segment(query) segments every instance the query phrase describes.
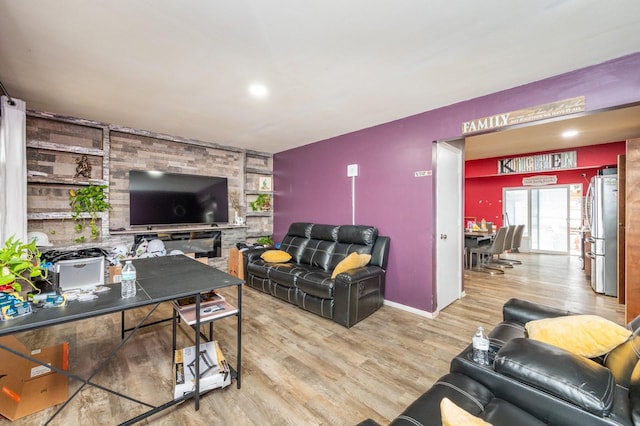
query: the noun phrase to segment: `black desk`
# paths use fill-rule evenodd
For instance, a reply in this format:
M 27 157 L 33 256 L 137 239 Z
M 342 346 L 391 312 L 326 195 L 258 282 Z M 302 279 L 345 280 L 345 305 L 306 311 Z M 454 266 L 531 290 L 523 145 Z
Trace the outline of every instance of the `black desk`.
M 66 306 L 57 308 L 37 308 L 31 314 L 0 323 L 0 336 L 51 326 L 150 305 L 156 305 L 138 324 L 128 336 L 96 368 L 87 379 L 56 368 L 52 369 L 71 378 L 81 381 L 83 385 L 57 410 L 50 422 L 85 385 L 91 385 L 149 407 L 150 410 L 123 424 L 131 424 L 194 396 L 195 402 L 195 410 L 199 409 L 199 385 L 197 381 L 195 393 L 170 401 L 160 406 L 154 406 L 134 399 L 90 381 L 128 340 L 161 303 L 183 298 L 196 296 L 195 346 L 200 347 L 200 293 L 231 286 L 237 286 L 238 291 L 237 312 L 237 388 L 241 385 L 241 319 L 242 285 L 244 281 L 188 257 L 180 255 L 153 258 L 137 259 L 132 261 L 137 271 L 137 293 L 135 297 L 124 299 L 120 297 L 120 283 L 110 285 L 111 291 L 102 294 L 96 299 L 84 302 L 70 301 Z M 0 348 L 37 363 L 35 359 L 20 353 L 0 344 Z M 199 377 L 199 363 L 196 363 L 196 377 Z

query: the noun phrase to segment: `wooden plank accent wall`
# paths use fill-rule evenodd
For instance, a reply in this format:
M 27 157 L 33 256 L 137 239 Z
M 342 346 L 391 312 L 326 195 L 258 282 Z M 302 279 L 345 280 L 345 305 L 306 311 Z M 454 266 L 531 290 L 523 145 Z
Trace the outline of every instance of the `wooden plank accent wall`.
M 626 294 L 626 323 L 640 315 L 640 262 L 637 261 L 640 259 L 640 139 L 627 140 L 626 154 L 625 199 L 625 270 Z
M 181 173 L 227 177 L 229 191 L 235 191 L 243 192 L 243 163 L 244 159 L 242 153 L 216 148 L 193 145 L 175 141 L 129 133 L 111 132 L 110 201 L 113 207 L 110 218 L 111 226 L 115 228 L 129 228 L 129 201 L 128 182 L 130 170 L 159 170 L 177 173 Z M 234 214 L 233 209 L 229 206 L 229 217 L 233 220 Z
M 626 197 L 626 155 L 619 155 L 617 164 L 618 172 L 618 235 L 617 258 L 618 271 L 617 275 L 618 279 L 618 304 L 625 304 L 626 296 L 625 263 L 626 265 L 625 252 L 625 239 L 626 235 L 625 226 L 625 217 L 626 213 L 625 209 Z
M 54 246 L 72 249 L 88 246 L 112 247 L 118 244 L 132 244 L 133 236 L 108 232 L 110 228 L 129 228 L 128 174 L 130 170 L 161 170 L 173 172 L 226 177 L 230 191 L 241 193 L 241 216 L 246 215 L 246 167 L 252 167 L 270 175 L 272 171 L 272 158 L 270 154 L 244 150 L 239 148 L 136 129 L 90 120 L 36 111 L 27 111 L 27 169 L 32 172 L 28 180 L 27 208 L 29 217 L 28 230 L 46 232 Z M 74 232 L 69 203 L 69 190 L 90 184 L 108 184 L 107 193 L 113 208 L 110 212 L 100 215 L 101 238 L 96 241 L 88 239 L 85 243 L 74 243 L 78 235 Z M 253 218 L 245 227 L 222 226 L 222 257 L 210 259 L 209 264 L 222 269 L 226 268 L 228 250 L 253 235 L 270 235 L 273 231 L 273 214 Z M 87 155 L 92 166 L 91 179 L 74 177 L 77 159 L 83 154 Z M 229 206 L 229 218 L 233 221 L 235 211 Z M 249 186 L 257 185 L 257 179 L 249 181 Z

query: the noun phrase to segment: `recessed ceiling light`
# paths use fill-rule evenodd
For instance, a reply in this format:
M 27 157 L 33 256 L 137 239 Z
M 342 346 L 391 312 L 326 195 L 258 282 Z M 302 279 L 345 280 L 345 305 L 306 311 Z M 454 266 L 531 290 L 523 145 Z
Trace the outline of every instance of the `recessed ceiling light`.
M 562 136 L 564 138 L 571 138 L 576 136 L 580 133 L 576 130 L 568 130 L 564 132 L 563 131 Z
M 266 86 L 260 83 L 253 83 L 248 88 L 249 92 L 253 97 L 260 98 L 264 97 L 268 94 L 268 90 Z

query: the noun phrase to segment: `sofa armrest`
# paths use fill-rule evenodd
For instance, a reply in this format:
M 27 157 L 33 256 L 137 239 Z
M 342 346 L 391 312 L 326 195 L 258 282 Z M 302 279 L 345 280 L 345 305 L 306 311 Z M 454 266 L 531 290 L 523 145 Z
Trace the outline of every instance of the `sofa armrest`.
M 541 319 L 572 315 L 572 313 L 568 311 L 519 299 L 512 298 L 503 305 L 503 321 L 513 322 L 524 326 L 529 321 Z
M 367 265 L 367 266 L 351 269 L 338 274 L 335 279 L 336 285 L 339 283 L 343 283 L 346 285 L 351 285 L 360 281 L 366 280 L 370 277 L 376 276 L 380 274 L 384 274 L 384 270 L 377 266 Z
M 348 328 L 377 310 L 384 303 L 385 272 L 381 267 L 371 265 L 346 271 L 337 275 L 334 281 L 334 321 Z
M 609 415 L 613 405 L 615 393 L 615 380 L 611 372 L 606 368 L 584 357 L 579 356 L 545 343 L 530 339 L 522 338 L 515 338 L 506 343 L 496 354 L 494 364 L 494 370 L 498 373 L 512 378 L 574 404 L 591 413 L 601 417 Z
M 260 258 L 261 254 L 269 249 L 261 246 L 260 248 L 253 248 L 239 252 L 242 257 L 243 272 L 244 274 L 243 276 L 246 281 L 249 277 L 248 270 L 248 264 Z
M 254 248 L 246 250 L 240 253 L 244 256 L 243 257 L 247 262 L 251 262 L 255 260 L 259 259 L 262 254 L 263 253 L 270 249 L 263 247 L 259 247 L 261 248 Z

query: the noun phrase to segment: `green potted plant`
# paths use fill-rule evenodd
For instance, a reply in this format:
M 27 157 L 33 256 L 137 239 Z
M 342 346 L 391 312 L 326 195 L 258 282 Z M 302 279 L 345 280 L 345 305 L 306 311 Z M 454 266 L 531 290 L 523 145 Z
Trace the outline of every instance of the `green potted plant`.
M 265 236 L 257 238 L 256 243 L 265 246 L 269 247 L 274 245 L 274 240 L 273 242 L 272 236 Z
M 88 214 L 90 219 L 89 225 L 91 239 L 96 239 L 100 236 L 100 231 L 96 224 L 98 214 L 106 211 L 112 207 L 110 203 L 106 200 L 105 190 L 108 185 L 96 185 L 90 184 L 89 186 L 78 189 L 71 189 L 69 192 L 70 205 L 72 210 L 72 217 L 75 222 L 75 228 L 76 233 L 80 233 L 84 230 L 86 217 L 82 214 Z M 84 242 L 85 237 L 81 236 L 74 240 L 78 243 Z
M 23 283 L 27 285 L 31 288 L 35 288 L 32 281 L 33 279 L 38 278 L 46 279 L 47 273 L 46 269 L 41 266 L 41 254 L 36 245 L 35 240 L 29 243 L 24 243 L 12 236 L 5 243 L 4 247 L 0 248 L 0 287 L 5 286 L 11 286 L 16 292 L 21 292 Z
M 259 194 L 256 199 L 250 203 L 252 211 L 268 211 L 271 207 L 271 194 Z

